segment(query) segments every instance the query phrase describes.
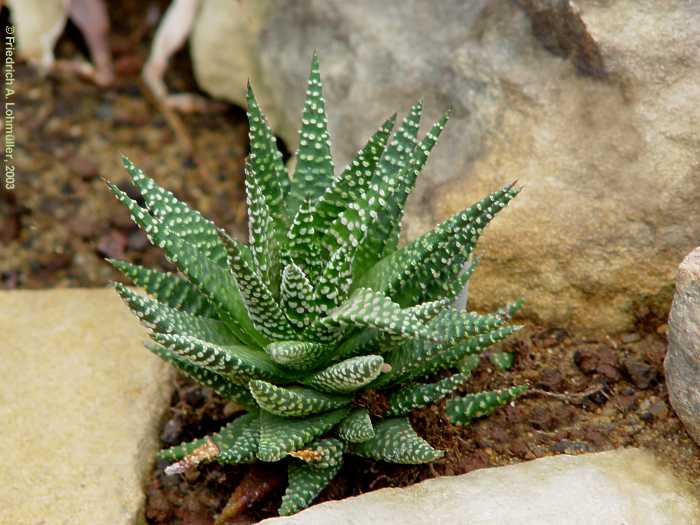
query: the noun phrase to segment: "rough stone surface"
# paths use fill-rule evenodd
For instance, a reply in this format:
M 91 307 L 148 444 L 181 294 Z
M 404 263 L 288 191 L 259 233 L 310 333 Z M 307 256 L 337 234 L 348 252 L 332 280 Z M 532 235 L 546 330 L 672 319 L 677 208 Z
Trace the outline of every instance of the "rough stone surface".
M 143 484 L 154 457 L 160 420 L 169 403 L 171 391 L 170 368 L 142 347 L 146 334 L 113 290 L 104 290 L 13 291 L 0 293 L 2 365 L 3 378 L 0 384 L 0 443 L 3 466 L 0 473 L 0 523 L 16 525 L 91 525 L 98 524 L 123 525 L 137 523 L 142 519 L 144 499 Z
M 439 523 L 455 525 L 491 525 L 513 523 L 532 525 L 580 525 L 603 524 L 656 525 L 686 525 L 700 522 L 700 512 L 698 503 L 684 484 L 669 471 L 661 467 L 649 453 L 638 449 L 627 449 L 581 456 L 555 456 L 506 467 L 483 469 L 461 476 L 436 478 L 402 489 L 383 489 L 352 498 L 319 504 L 291 517 L 265 520 L 260 524 L 273 525 L 371 525 L 389 523 L 408 525 L 433 525 Z
M 492 308 L 517 295 L 527 299 L 527 315 L 548 324 L 602 332 L 630 330 L 641 310 L 665 317 L 671 302 L 674 268 L 700 237 L 700 159 L 700 103 L 700 3 L 683 0 L 620 0 L 613 2 L 582 0 L 574 6 L 551 0 L 522 0 L 518 2 L 389 0 L 385 2 L 330 0 L 307 0 L 289 3 L 211 0 L 204 5 L 193 32 L 192 52 L 197 80 L 211 94 L 244 105 L 244 83 L 250 77 L 275 129 L 294 148 L 311 50 L 320 49 L 334 151 L 339 169 L 393 110 L 406 111 L 414 101 L 424 96 L 428 122 L 450 105 L 454 114 L 408 206 L 406 237 L 411 238 L 514 178 L 527 188 L 489 229 L 479 247 L 483 265 L 475 275 L 471 298 L 475 307 Z
M 697 248 L 687 256 L 679 267 L 676 284 L 676 288 L 668 324 L 668 337 L 669 343 L 664 365 L 667 385 L 672 406 L 695 441 L 700 445 L 700 248 Z

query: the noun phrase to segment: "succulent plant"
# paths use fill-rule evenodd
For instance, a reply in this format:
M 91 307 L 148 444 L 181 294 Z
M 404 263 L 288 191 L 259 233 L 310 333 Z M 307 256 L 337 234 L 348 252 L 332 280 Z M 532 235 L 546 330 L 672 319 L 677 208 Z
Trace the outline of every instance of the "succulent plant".
M 279 512 L 286 516 L 307 506 L 339 471 L 345 454 L 404 464 L 430 463 L 444 455 L 415 433 L 406 415 L 449 396 L 444 413 L 453 424 L 466 424 L 513 400 L 525 390 L 523 386 L 453 397 L 466 384 L 481 352 L 520 328 L 507 324 L 520 303 L 509 304 L 496 313 L 481 315 L 456 306 L 476 265 L 471 253 L 484 227 L 520 190 L 511 183 L 407 244 L 397 245 L 407 197 L 447 121 L 448 113 L 438 120 L 423 138 L 418 138 L 423 103 L 415 104 L 391 138 L 395 115 L 388 119 L 340 174 L 334 172 L 318 59 L 314 56 L 304 104 L 296 166 L 290 177 L 274 138 L 249 85 L 247 95 L 251 150 L 245 166 L 249 230 L 248 245 L 234 238 L 154 182 L 125 157 L 123 163 L 146 203 L 144 208 L 113 184 L 108 185 L 153 243 L 161 248 L 180 274 L 165 273 L 120 261 L 109 261 L 151 296 L 141 295 L 118 283 L 116 291 L 150 330 L 149 350 L 246 411 L 215 434 L 160 451 L 159 458 L 174 461 L 165 472 L 177 473 L 206 460 L 225 464 L 284 461 L 288 468 L 288 484 Z

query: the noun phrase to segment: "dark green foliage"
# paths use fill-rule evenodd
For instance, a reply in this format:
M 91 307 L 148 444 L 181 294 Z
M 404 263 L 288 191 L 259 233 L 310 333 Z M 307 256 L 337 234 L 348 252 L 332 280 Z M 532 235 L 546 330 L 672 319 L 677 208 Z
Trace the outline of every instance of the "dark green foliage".
M 160 452 L 160 457 L 177 462 L 165 472 L 176 473 L 208 460 L 230 463 L 287 461 L 290 481 L 279 512 L 287 515 L 307 506 L 336 474 L 346 453 L 397 463 L 426 463 L 443 456 L 415 433 L 406 417 L 411 411 L 450 397 L 466 383 L 483 350 L 519 329 L 508 322 L 521 303 L 513 303 L 492 314 L 483 315 L 453 307 L 477 265 L 473 249 L 486 224 L 521 191 L 511 183 L 404 246 L 397 245 L 406 201 L 448 120 L 447 113 L 419 138 L 423 103 L 414 104 L 393 135 L 395 115 L 386 120 L 342 172 L 335 175 L 318 60 L 314 54 L 303 112 L 296 170 L 289 177 L 274 137 L 249 85 L 247 96 L 251 143 L 245 182 L 249 221 L 248 244 L 233 238 L 152 180 L 125 158 L 124 165 L 144 198 L 144 208 L 114 185 L 108 185 L 136 222 L 179 270 L 178 274 L 163 273 L 120 261 L 109 261 L 150 296 L 146 297 L 118 283 L 115 290 L 150 330 L 149 350 L 247 411 L 216 433 Z M 447 401 L 446 415 L 455 423 L 465 424 L 518 397 L 521 386 L 501 391 L 472 394 Z M 363 401 L 370 390 L 383 390 L 389 407 L 382 413 L 370 412 Z
M 260 441 L 257 455 L 259 460 L 268 462 L 277 461 L 290 453 L 302 447 L 316 438 L 326 433 L 346 416 L 349 411 L 348 409 L 339 409 L 332 412 L 311 416 L 301 419 L 293 419 L 277 416 L 263 410 L 260 414 Z
M 423 439 L 418 436 L 412 428 L 407 418 L 384 419 L 375 426 L 375 437 L 353 446 L 352 453 L 361 456 L 374 459 L 406 464 L 428 463 L 443 456 L 444 452 L 435 449 Z
M 223 463 L 246 463 L 255 461 L 258 445 L 259 436 L 258 423 L 258 416 L 257 411 L 251 411 L 226 425 L 218 432 L 210 436 L 213 442 L 219 447 L 220 451 L 217 460 Z M 159 459 L 181 460 L 205 443 L 207 438 L 201 438 L 196 440 L 163 450 L 158 455 Z
M 509 403 L 525 392 L 528 388 L 524 385 L 520 385 L 504 389 L 491 391 L 485 391 L 456 398 L 449 400 L 446 405 L 446 413 L 452 422 L 456 424 L 465 425 L 471 422 L 471 420 L 491 414 L 498 408 Z
M 282 387 L 260 380 L 251 380 L 248 385 L 250 392 L 262 409 L 276 415 L 286 417 L 301 417 L 338 408 L 348 404 L 352 401 L 352 397 L 344 396 L 330 395 L 310 389 L 301 387 Z
M 513 366 L 515 358 L 514 354 L 510 352 L 495 352 L 489 355 L 489 360 L 494 366 L 500 370 L 507 370 Z
M 362 408 L 355 410 L 346 417 L 340 424 L 337 431 L 339 437 L 349 443 L 359 443 L 367 440 L 373 438 L 375 434 L 370 415 L 366 409 Z
M 389 409 L 386 413 L 387 416 L 399 416 L 404 415 L 414 410 L 436 402 L 453 392 L 462 385 L 469 379 L 470 374 L 457 373 L 434 383 L 423 384 L 417 383 L 406 387 L 391 394 L 388 399 Z
M 309 505 L 328 484 L 335 476 L 340 469 L 341 465 L 334 466 L 324 469 L 315 468 L 307 464 L 290 463 L 288 470 L 288 485 L 280 506 L 278 511 L 281 516 L 293 514 L 303 509 Z

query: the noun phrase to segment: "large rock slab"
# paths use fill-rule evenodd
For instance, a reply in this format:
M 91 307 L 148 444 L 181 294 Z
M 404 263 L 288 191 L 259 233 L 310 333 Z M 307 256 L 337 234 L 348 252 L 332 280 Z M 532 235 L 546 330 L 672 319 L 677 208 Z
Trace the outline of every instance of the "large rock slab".
M 0 293 L 2 377 L 0 384 L 0 445 L 3 467 L 0 471 L 0 523 L 16 525 L 50 524 L 55 525 L 133 524 L 142 518 L 144 499 L 143 485 L 156 451 L 159 421 L 169 403 L 171 388 L 170 367 L 143 348 L 144 331 L 113 290 L 13 291 Z
M 410 487 L 398 489 L 383 489 L 352 498 L 318 504 L 292 517 L 264 520 L 261 525 L 372 525 L 392 523 L 404 525 L 499 525 L 503 524 L 554 525 L 626 524 L 633 525 L 686 525 L 700 522 L 700 508 L 684 482 L 659 465 L 650 453 L 637 449 L 628 449 L 588 455 L 549 457 L 507 467 L 484 469 L 460 476 L 431 479 Z
M 526 313 L 542 323 L 610 333 L 631 328 L 640 310 L 665 316 L 671 303 L 674 268 L 700 238 L 700 162 L 700 103 L 700 3 L 683 0 L 578 1 L 578 9 L 557 0 L 522 0 L 518 2 L 390 0 L 384 1 L 307 0 L 295 2 L 209 0 L 204 3 L 194 28 L 191 48 L 197 80 L 211 94 L 244 105 L 244 82 L 250 77 L 275 129 L 294 148 L 309 62 L 314 47 L 320 49 L 334 153 L 340 167 L 393 110 L 406 111 L 414 101 L 424 96 L 428 120 L 434 120 L 450 105 L 454 115 L 410 202 L 405 232 L 410 239 L 508 181 L 518 179 L 527 188 L 487 231 L 479 249 L 483 262 L 470 291 L 474 307 L 492 308 L 515 296 L 525 296 Z
M 700 444 L 700 248 L 697 248 L 684 259 L 678 270 L 675 293 L 668 324 L 668 348 L 664 363 L 667 386 L 671 403 L 675 411 L 696 443 Z

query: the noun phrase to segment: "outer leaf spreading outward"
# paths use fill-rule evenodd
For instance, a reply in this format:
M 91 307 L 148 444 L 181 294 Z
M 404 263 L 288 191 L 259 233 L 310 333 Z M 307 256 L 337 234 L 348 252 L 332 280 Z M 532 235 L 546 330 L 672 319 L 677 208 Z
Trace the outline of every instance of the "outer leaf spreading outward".
M 247 95 L 251 142 L 245 182 L 249 222 L 249 243 L 234 239 L 124 159 L 124 165 L 143 197 L 144 207 L 110 183 L 110 188 L 153 243 L 161 248 L 180 273 L 166 273 L 119 261 L 109 261 L 148 296 L 116 283 L 116 291 L 150 330 L 149 350 L 246 410 L 216 433 L 160 452 L 160 457 L 174 462 L 166 472 L 176 474 L 205 461 L 236 463 L 259 461 L 288 463 L 289 482 L 279 513 L 291 514 L 308 505 L 336 474 L 346 453 L 397 463 L 425 463 L 443 456 L 415 433 L 406 417 L 410 412 L 447 398 L 445 413 L 452 423 L 463 424 L 489 413 L 523 393 L 524 386 L 452 398 L 466 384 L 483 351 L 519 328 L 508 323 L 522 303 L 513 303 L 490 315 L 464 311 L 467 284 L 476 266 L 474 247 L 484 228 L 521 190 L 510 183 L 404 246 L 397 245 L 406 200 L 448 120 L 447 113 L 420 137 L 423 103 L 414 104 L 393 135 L 395 115 L 384 121 L 343 171 L 335 174 L 318 58 L 314 55 L 303 110 L 296 169 L 290 177 L 270 128 L 250 86 Z M 383 413 L 363 408 L 370 397 L 383 397 Z

